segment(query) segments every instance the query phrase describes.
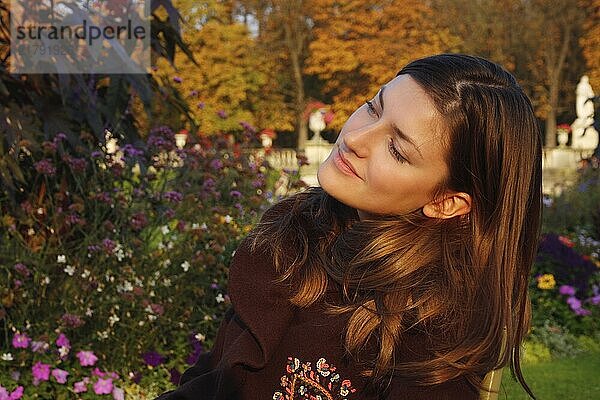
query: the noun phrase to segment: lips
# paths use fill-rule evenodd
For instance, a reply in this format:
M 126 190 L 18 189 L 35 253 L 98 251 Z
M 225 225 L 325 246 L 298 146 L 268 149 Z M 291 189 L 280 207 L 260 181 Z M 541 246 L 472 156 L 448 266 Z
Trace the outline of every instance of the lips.
M 344 157 L 343 153 L 338 146 L 338 154 L 343 163 L 357 176 L 359 176 L 356 171 L 356 170 L 350 162 Z

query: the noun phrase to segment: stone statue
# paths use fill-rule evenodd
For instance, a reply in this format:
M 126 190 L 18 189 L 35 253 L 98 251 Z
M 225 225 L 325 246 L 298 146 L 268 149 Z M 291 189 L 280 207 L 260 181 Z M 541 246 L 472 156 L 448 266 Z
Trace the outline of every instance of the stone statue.
M 598 133 L 593 126 L 594 122 L 594 102 L 593 104 L 594 93 L 589 81 L 588 76 L 584 75 L 581 78 L 576 88 L 576 112 L 577 118 L 572 125 L 572 143 L 571 147 L 575 149 L 586 150 L 594 150 L 598 144 Z
M 317 142 L 320 138 L 320 134 L 326 127 L 325 118 L 324 120 L 325 109 L 320 109 L 311 113 L 309 119 L 309 128 L 314 134 L 312 141 Z

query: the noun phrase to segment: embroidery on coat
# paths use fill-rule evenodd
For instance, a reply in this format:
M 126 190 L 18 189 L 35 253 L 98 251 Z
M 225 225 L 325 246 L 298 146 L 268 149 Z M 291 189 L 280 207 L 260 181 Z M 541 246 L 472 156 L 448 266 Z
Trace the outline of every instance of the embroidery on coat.
M 336 371 L 336 367 L 327 363 L 326 358 L 320 358 L 316 363 L 316 368 L 309 362 L 301 363 L 298 358 L 288 357 L 286 368 L 286 375 L 282 376 L 280 384 L 284 391 L 276 391 L 273 395 L 273 400 L 299 400 L 303 399 L 316 400 L 349 400 L 346 398 L 357 390 L 352 387 L 351 381 L 347 379 L 342 379 Z

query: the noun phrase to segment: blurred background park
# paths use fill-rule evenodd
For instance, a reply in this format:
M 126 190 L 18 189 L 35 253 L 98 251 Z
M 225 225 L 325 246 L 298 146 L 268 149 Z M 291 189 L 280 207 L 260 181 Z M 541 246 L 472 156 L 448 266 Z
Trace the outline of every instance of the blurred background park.
M 531 279 L 530 292 L 533 305 L 533 327 L 523 350 L 524 376 L 541 399 L 600 399 L 600 193 L 598 161 L 598 97 L 600 90 L 600 0 L 392 0 L 378 1 L 288 0 L 151 0 L 152 64 L 147 74 L 61 74 L 9 74 L 10 33 L 8 1 L 0 4 L 0 399 L 150 399 L 174 386 L 183 371 L 212 346 L 218 325 L 229 304 L 226 282 L 228 265 L 239 241 L 252 229 L 264 210 L 283 197 L 316 183 L 314 173 L 348 116 L 411 59 L 442 52 L 460 52 L 483 56 L 501 64 L 514 74 L 532 100 L 544 140 L 544 221 L 539 253 Z M 499 398 L 527 399 L 506 370 Z

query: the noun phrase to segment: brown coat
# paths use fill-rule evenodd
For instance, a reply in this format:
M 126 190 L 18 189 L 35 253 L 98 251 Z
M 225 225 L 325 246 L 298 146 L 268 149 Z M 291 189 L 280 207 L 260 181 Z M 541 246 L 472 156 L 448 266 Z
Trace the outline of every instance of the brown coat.
M 292 400 L 303 399 L 340 400 L 377 399 L 366 395 L 366 380 L 360 376 L 357 366 L 344 358 L 343 335 L 348 315 L 333 316 L 323 313 L 323 302 L 304 309 L 295 308 L 287 299 L 290 295 L 285 287 L 272 282 L 276 275 L 271 255 L 265 250 L 250 251 L 250 240 L 246 237 L 236 251 L 230 266 L 228 291 L 232 304 L 220 326 L 212 353 L 203 354 L 194 366 L 185 371 L 176 390 L 164 394 L 156 400 L 194 400 L 217 399 L 264 400 Z M 440 400 L 445 399 L 476 400 L 479 394 L 463 380 L 457 380 L 433 387 L 408 387 L 392 380 L 389 392 L 378 397 L 388 399 Z M 404 360 L 417 360 L 426 356 L 427 343 L 422 336 L 408 334 L 399 353 Z M 329 290 L 326 296 L 330 301 L 338 296 L 337 290 Z M 276 205 L 266 212 L 280 212 Z

